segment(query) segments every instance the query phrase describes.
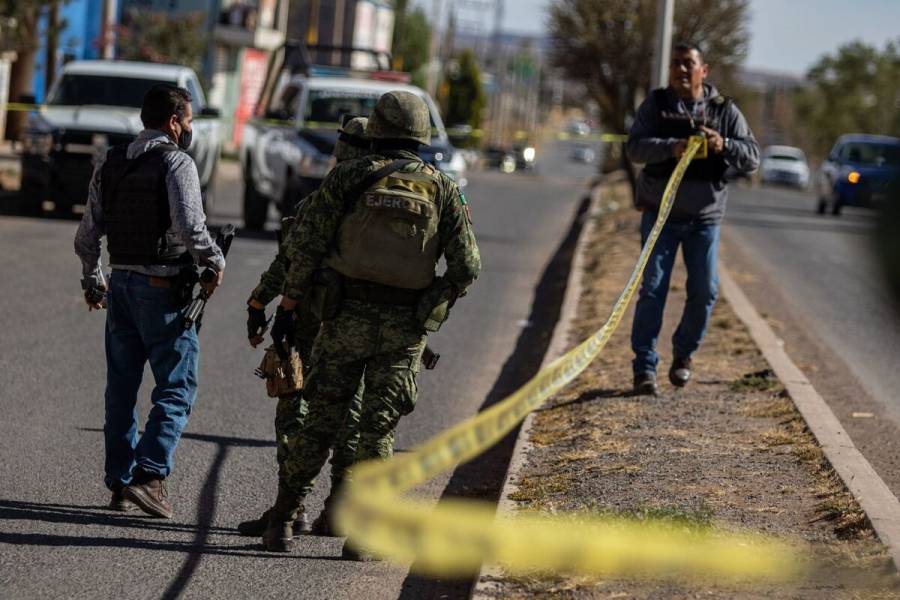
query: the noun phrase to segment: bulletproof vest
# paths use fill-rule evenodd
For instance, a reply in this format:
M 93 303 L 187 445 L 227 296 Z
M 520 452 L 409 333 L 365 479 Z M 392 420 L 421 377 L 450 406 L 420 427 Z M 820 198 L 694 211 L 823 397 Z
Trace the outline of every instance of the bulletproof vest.
M 159 144 L 132 160 L 127 158 L 127 143 L 110 148 L 101 171 L 101 190 L 107 245 L 111 264 L 126 265 L 173 265 L 191 263 L 191 258 L 185 245 L 173 235 L 167 233 L 171 225 L 170 210 L 166 179 L 168 169 L 164 154 L 178 150 L 174 144 Z
M 656 137 L 684 139 L 692 135 L 699 135 L 703 133 L 692 127 L 690 118 L 686 114 L 672 110 L 668 101 L 666 89 L 661 88 L 653 91 L 654 101 L 659 110 Z M 684 175 L 684 179 L 699 180 L 720 183 L 725 181 L 724 175 L 727 169 L 727 163 L 722 155 L 709 152 L 707 158 L 692 160 Z M 694 121 L 694 126 L 704 125 L 718 131 L 724 136 L 724 125 L 732 103 L 731 99 L 723 96 L 717 96 L 706 100 L 706 118 L 701 122 Z M 644 174 L 655 178 L 668 179 L 679 161 L 673 157 L 662 162 L 646 164 L 643 169 Z
M 439 255 L 438 225 L 440 216 L 437 196 L 439 188 L 436 170 L 425 164 L 418 172 L 396 171 L 380 179 L 363 192 L 345 216 L 337 234 L 337 242 L 324 264 L 347 277 L 405 289 L 423 289 L 432 284 Z

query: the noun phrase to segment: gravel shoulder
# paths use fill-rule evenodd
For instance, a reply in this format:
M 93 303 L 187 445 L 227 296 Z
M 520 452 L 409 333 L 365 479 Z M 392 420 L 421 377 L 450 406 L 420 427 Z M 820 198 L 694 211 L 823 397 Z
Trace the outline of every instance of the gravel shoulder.
M 674 273 L 660 345 L 663 361 L 660 367 L 661 394 L 654 398 L 630 396 L 630 313 L 603 353 L 577 381 L 535 415 L 526 448 L 525 460 L 508 497 L 522 510 L 624 514 L 639 519 L 654 517 L 694 526 L 728 529 L 741 528 L 785 537 L 818 565 L 806 580 L 788 585 L 613 579 L 559 576 L 495 577 L 482 591 L 483 597 L 646 598 L 900 598 L 895 571 L 861 510 L 830 467 L 783 388 L 726 302 L 719 299 L 705 342 L 695 358 L 695 379 L 682 391 L 670 386 L 665 375 L 671 358 L 670 339 L 683 307 L 685 270 L 679 262 Z M 580 305 L 571 329 L 571 343 L 583 339 L 603 324 L 639 253 L 638 214 L 630 208 L 624 184 L 609 184 L 603 187 L 602 210 L 587 241 Z

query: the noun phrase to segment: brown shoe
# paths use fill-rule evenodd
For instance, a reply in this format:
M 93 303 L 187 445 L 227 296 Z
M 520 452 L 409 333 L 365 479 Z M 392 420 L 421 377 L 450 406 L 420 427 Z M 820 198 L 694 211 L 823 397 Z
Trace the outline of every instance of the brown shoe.
M 112 491 L 112 495 L 108 507 L 111 510 L 122 512 L 126 512 L 134 510 L 138 508 L 134 503 L 124 498 L 122 494 L 122 490 Z
M 167 492 L 162 479 L 158 478 L 152 478 L 143 483 L 133 483 L 123 489 L 123 497 L 135 504 L 139 508 L 146 513 L 152 516 L 163 518 L 172 518 L 173 514 L 173 509 L 167 498 Z

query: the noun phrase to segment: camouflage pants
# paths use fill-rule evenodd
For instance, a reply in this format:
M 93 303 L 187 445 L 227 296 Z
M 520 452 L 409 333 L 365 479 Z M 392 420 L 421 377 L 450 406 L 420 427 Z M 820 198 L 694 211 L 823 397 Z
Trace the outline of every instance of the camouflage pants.
M 308 412 L 307 404 L 301 393 L 279 396 L 275 418 L 276 451 L 280 482 L 286 475 L 284 466 L 288 451 L 288 440 L 295 437 L 303 421 L 307 418 Z M 347 470 L 354 462 L 359 440 L 358 418 L 362 399 L 362 386 L 360 385 L 352 398 L 350 412 L 334 443 L 331 461 L 331 473 L 332 489 L 336 489 L 342 481 Z M 309 311 L 305 305 L 299 305 L 297 313 L 295 327 L 295 338 L 298 352 L 304 367 L 304 378 L 309 376 L 312 348 L 321 324 Z
M 410 413 L 415 405 L 417 393 L 416 379 L 426 339 L 423 329 L 414 319 L 412 308 L 347 300 L 337 317 L 323 324 L 314 345 L 309 376 L 303 391 L 307 414 L 287 438 L 284 465 L 276 511 L 285 520 L 293 519 L 303 500 L 313 488 L 316 477 L 327 459 L 328 453 L 348 423 L 359 422 L 359 440 L 355 460 L 391 457 L 393 450 L 394 432 L 401 416 Z M 362 380 L 364 389 L 361 405 L 354 406 L 353 400 Z

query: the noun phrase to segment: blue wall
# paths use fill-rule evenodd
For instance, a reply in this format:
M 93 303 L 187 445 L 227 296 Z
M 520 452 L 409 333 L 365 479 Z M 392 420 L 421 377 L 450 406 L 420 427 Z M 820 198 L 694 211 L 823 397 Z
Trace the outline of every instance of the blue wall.
M 60 32 L 56 55 L 56 69 L 61 69 L 66 59 L 82 60 L 99 58 L 98 42 L 103 0 L 70 0 L 60 8 L 60 21 L 66 24 L 65 28 Z M 33 83 L 35 95 L 38 102 L 43 102 L 45 98 L 46 67 L 47 61 L 46 35 L 47 19 L 46 14 L 39 23 L 41 47 L 37 53 Z

